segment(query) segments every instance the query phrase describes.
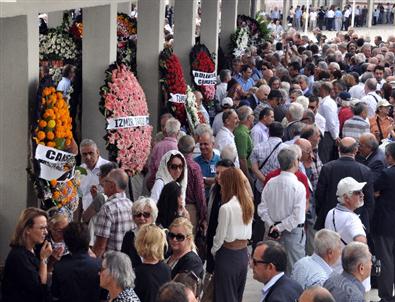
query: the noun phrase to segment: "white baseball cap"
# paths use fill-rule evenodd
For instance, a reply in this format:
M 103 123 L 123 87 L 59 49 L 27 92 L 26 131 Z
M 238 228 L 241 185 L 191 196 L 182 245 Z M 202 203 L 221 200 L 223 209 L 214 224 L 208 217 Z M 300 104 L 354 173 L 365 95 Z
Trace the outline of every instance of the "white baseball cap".
M 353 192 L 362 190 L 362 189 L 366 184 L 366 182 L 358 182 L 354 179 L 351 177 L 347 177 L 340 180 L 337 186 L 337 190 L 336 194 L 338 197 L 342 197 L 345 194 Z
M 222 100 L 221 105 L 221 106 L 230 105 L 228 106 L 233 107 L 233 102 L 232 98 L 228 97 L 226 97 Z
M 388 107 L 392 106 L 386 99 L 382 99 L 377 102 L 377 107 Z

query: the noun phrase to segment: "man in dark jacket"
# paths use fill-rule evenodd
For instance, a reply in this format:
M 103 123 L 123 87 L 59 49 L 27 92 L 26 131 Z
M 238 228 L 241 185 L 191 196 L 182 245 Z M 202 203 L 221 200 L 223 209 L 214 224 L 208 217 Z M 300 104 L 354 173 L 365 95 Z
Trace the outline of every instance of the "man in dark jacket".
M 327 163 L 323 166 L 319 177 L 315 194 L 316 202 L 317 222 L 316 220 L 315 229 L 318 230 L 324 228 L 325 219 L 329 210 L 335 207 L 337 203 L 337 199 L 336 195 L 337 185 L 342 178 L 351 177 L 360 182 L 368 182 L 364 188 L 363 191 L 365 197 L 364 202 L 364 206 L 360 208 L 357 212 L 366 228 L 366 232 L 369 233 L 369 221 L 373 213 L 374 202 L 373 191 L 373 183 L 370 169 L 362 164 L 357 162 L 355 158 L 358 149 L 358 145 L 354 138 L 346 137 L 340 141 L 339 148 L 340 158 L 336 160 Z
M 385 159 L 384 156 L 384 152 L 379 148 L 379 144 L 375 136 L 371 133 L 366 133 L 362 135 L 361 134 L 359 142 L 358 154 L 356 158 L 357 161 L 367 166 L 371 169 L 373 183 L 378 178 L 381 172 L 384 168 L 384 163 Z
M 287 264 L 287 256 L 284 247 L 276 241 L 270 240 L 258 243 L 252 258 L 252 266 L 254 279 L 265 284 L 262 290 L 263 296 L 260 301 L 268 302 L 291 301 L 296 301 L 303 291 L 303 290 L 300 284 L 286 276 L 284 272 L 285 272 Z
M 381 174 L 374 183 L 374 191 L 379 194 L 373 218 L 372 228 L 373 236 L 376 252 L 376 257 L 381 260 L 381 274 L 378 278 L 378 290 L 381 301 L 391 301 L 395 300 L 393 293 L 394 278 L 395 244 L 395 158 L 395 141 L 386 146 L 385 151 L 385 157 L 388 167 L 382 170 Z

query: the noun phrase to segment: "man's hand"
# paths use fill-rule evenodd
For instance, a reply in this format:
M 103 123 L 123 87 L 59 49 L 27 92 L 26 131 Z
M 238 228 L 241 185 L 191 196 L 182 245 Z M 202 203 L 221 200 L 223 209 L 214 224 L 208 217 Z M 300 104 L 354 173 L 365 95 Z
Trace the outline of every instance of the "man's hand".
M 93 199 L 95 199 L 97 195 L 98 189 L 96 185 L 92 185 L 94 186 L 91 186 L 90 191 L 91 194 Z

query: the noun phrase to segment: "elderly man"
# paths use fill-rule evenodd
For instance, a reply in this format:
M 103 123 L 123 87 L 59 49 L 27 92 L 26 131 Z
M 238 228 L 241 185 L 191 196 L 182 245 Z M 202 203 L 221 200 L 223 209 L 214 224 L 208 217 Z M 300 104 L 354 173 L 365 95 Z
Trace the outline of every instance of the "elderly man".
M 93 140 L 89 139 L 83 139 L 80 145 L 80 151 L 82 164 L 81 167 L 85 169 L 87 174 L 86 175 L 82 175 L 80 189 L 82 193 L 82 209 L 85 210 L 89 207 L 93 200 L 91 192 L 97 191 L 99 184 L 99 178 L 100 166 L 109 162 L 101 157 L 98 149 L 96 144 Z
M 252 137 L 253 146 L 257 146 L 259 144 L 268 140 L 269 136 L 269 130 L 268 126 L 274 121 L 274 113 L 273 109 L 269 107 L 264 107 L 259 114 L 259 120 L 252 129 L 251 132 L 251 139 Z
M 324 227 L 325 219 L 329 210 L 336 206 L 337 186 L 340 180 L 346 177 L 351 177 L 360 182 L 367 182 L 367 184 L 364 188 L 365 202 L 364 206 L 357 212 L 361 214 L 361 219 L 367 230 L 369 233 L 369 221 L 373 213 L 373 207 L 374 203 L 373 196 L 373 183 L 371 177 L 370 169 L 354 160 L 358 149 L 358 145 L 354 138 L 346 137 L 340 141 L 339 147 L 340 159 L 328 163 L 323 166 L 320 173 L 317 185 L 317 189 L 315 194 L 317 218 L 315 229 L 319 230 Z
M 239 120 L 239 124 L 234 131 L 234 138 L 238 154 L 241 169 L 247 178 L 251 180 L 249 169 L 250 167 L 249 158 L 253 148 L 252 140 L 250 134 L 250 130 L 254 123 L 254 117 L 253 112 L 251 108 L 247 106 L 241 106 L 237 111 Z
M 208 113 L 206 109 L 203 105 L 202 100 L 203 102 L 203 96 L 201 92 L 197 90 L 196 90 L 193 92 L 195 96 L 195 103 L 199 113 L 203 116 L 204 120 L 204 123 L 209 125 L 210 123 L 210 118 Z
M 366 121 L 368 114 L 368 105 L 363 102 L 358 102 L 352 109 L 354 116 L 351 118 L 345 121 L 342 130 L 343 137 L 351 137 L 358 141 L 361 135 L 365 133 L 370 133 L 370 124 Z
M 300 86 L 304 96 L 309 97 L 313 94 L 312 93 L 309 87 L 309 80 L 307 76 L 305 75 L 299 75 L 297 78 L 297 82 L 298 82 Z
M 238 125 L 239 121 L 238 115 L 234 109 L 229 109 L 231 110 L 223 112 L 222 118 L 224 126 L 222 126 L 216 136 L 215 141 L 215 147 L 221 152 L 228 144 L 237 154 L 237 148 L 235 142 L 234 135 L 233 133 Z M 240 167 L 239 159 L 240 158 L 236 157 L 235 162 L 235 167 Z
M 157 143 L 161 141 L 165 138 L 165 130 L 166 122 L 171 118 L 173 118 L 173 115 L 170 113 L 165 113 L 160 116 L 160 127 L 161 131 L 160 131 L 155 135 L 152 148 L 156 143 Z M 182 137 L 182 136 L 186 134 L 181 130 L 180 130 L 177 137 L 177 140 Z
M 215 117 L 212 126 L 214 136 L 218 135 L 217 134 L 223 126 L 223 116 L 224 112 L 228 111 L 232 108 L 234 104 L 232 98 L 228 97 L 226 97 L 222 99 L 221 104 L 222 112 L 219 112 Z
M 302 122 L 301 121 L 303 117 L 304 111 L 304 109 L 302 105 L 298 103 L 294 102 L 295 103 L 291 103 L 286 113 L 286 117 L 288 121 L 288 124 L 284 131 L 283 141 L 289 141 L 293 140 L 296 136 L 300 135 L 300 131 Z
M 261 85 L 255 93 L 255 97 L 257 98 L 259 102 L 255 108 L 254 109 L 255 122 L 257 122 L 259 119 L 259 115 L 263 108 L 267 107 L 272 108 L 272 104 L 271 106 L 267 101 L 268 101 L 268 94 L 269 96 L 271 90 L 269 86 L 264 84 L 262 85 Z
M 380 96 L 376 93 L 377 87 L 377 80 L 374 78 L 369 78 L 365 83 L 364 92 L 365 90 L 365 96 L 360 100 L 368 105 L 368 117 L 370 118 L 374 117 L 377 107 L 378 102 L 382 100 L 381 96 Z
M 322 148 L 320 154 L 321 160 L 325 163 L 336 158 L 337 156 L 336 152 L 335 143 L 339 138 L 339 126 L 338 111 L 336 103 L 330 96 L 333 87 L 331 83 L 325 82 L 320 85 L 320 95 L 322 99 L 320 103 L 319 112 L 326 120 L 324 138 L 322 142 Z
M 367 245 L 360 242 L 352 242 L 343 249 L 342 256 L 342 264 L 344 271 L 340 274 L 334 274 L 324 283 L 324 287 L 330 291 L 336 301 L 347 301 L 364 302 L 365 289 L 362 283 L 362 281 L 366 279 L 370 276 L 372 264 L 371 258 L 372 256 Z
M 395 187 L 395 142 L 392 142 L 385 147 L 385 157 L 388 167 L 382 170 L 381 174 L 374 183 L 374 190 L 379 194 L 375 211 L 373 218 L 373 237 L 377 258 L 381 260 L 382 264 L 382 270 L 378 280 L 378 285 L 379 295 L 382 301 L 393 301 L 395 298 L 393 294 L 393 288 L 395 281 L 394 275 L 395 247 L 395 237 L 394 233 L 395 225 L 395 209 L 394 205 Z
M 315 286 L 305 290 L 299 298 L 298 301 L 301 302 L 336 302 L 331 293 L 326 289 L 320 286 Z
M 304 289 L 295 281 L 285 275 L 285 271 L 287 266 L 287 256 L 284 247 L 276 241 L 268 240 L 259 243 L 254 251 L 250 264 L 253 271 L 253 278 L 259 282 L 264 284 L 262 291 L 263 296 L 260 301 L 268 302 L 285 301 L 296 301 Z
M 102 257 L 105 251 L 120 251 L 121 249 L 123 238 L 126 232 L 132 229 L 133 225 L 132 208 L 133 203 L 126 197 L 125 190 L 127 187 L 128 181 L 128 177 L 124 170 L 120 169 L 113 169 L 104 180 L 104 192 L 108 197 L 108 199 L 101 209 L 97 216 L 95 227 L 95 233 L 96 239 L 93 250 L 97 257 Z
M 177 119 L 173 118 L 169 118 L 166 122 L 164 132 L 165 137 L 161 141 L 156 144 L 152 150 L 150 159 L 149 168 L 149 175 L 147 181 L 147 185 L 148 189 L 151 189 L 154 183 L 156 175 L 162 156 L 167 152 L 171 150 L 177 150 L 177 139 L 180 129 L 181 124 Z
M 393 125 L 393 119 L 389 116 L 390 110 L 392 106 L 387 100 L 383 99 L 377 103 L 377 108 L 375 116 L 369 119 L 370 127 L 370 132 L 374 134 L 377 138 L 380 143 L 383 139 L 387 138 L 390 132 Z
M 194 227 L 194 232 L 196 232 L 198 226 L 204 226 L 206 219 L 206 205 L 204 191 L 204 187 L 203 176 L 199 165 L 193 160 L 192 155 L 193 150 L 195 145 L 194 139 L 189 135 L 185 135 L 180 139 L 178 143 L 178 147 L 179 151 L 183 154 L 186 161 L 188 174 L 188 182 L 187 184 L 185 206 L 189 213 L 191 222 Z
M 280 241 L 284 246 L 287 252 L 287 272 L 290 273 L 296 261 L 305 256 L 305 241 L 304 228 L 306 204 L 306 190 L 302 183 L 299 182 L 295 174 L 299 170 L 298 156 L 297 152 L 290 148 L 284 148 L 278 154 L 278 161 L 280 165 L 281 172 L 279 176 L 273 178 L 267 183 L 262 192 L 261 202 L 258 207 L 258 214 L 267 227 L 269 237 Z
M 295 263 L 291 276 L 292 279 L 296 281 L 305 289 L 318 285 L 322 286 L 333 271 L 331 267 L 333 265 L 338 261 L 341 254 L 341 245 L 340 236 L 334 231 L 324 229 L 317 232 L 314 239 L 314 253 L 310 256 L 306 256 Z
M 373 177 L 372 181 L 377 180 L 381 172 L 384 168 L 384 160 L 385 162 L 384 152 L 379 148 L 379 144 L 375 136 L 371 133 L 366 133 L 361 136 L 359 141 L 358 154 L 356 160 L 361 163 L 365 165 L 371 169 L 372 177 Z

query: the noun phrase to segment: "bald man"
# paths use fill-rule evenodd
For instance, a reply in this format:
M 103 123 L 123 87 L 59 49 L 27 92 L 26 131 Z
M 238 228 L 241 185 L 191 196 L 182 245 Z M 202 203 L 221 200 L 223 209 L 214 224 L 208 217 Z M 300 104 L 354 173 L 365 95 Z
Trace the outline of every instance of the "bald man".
M 358 154 L 357 155 L 356 160 L 361 163 L 370 168 L 373 178 L 373 182 L 380 176 L 381 172 L 384 168 L 385 156 L 383 150 L 380 149 L 378 141 L 374 134 L 370 133 L 365 134 L 361 135 L 359 142 Z
M 298 301 L 301 302 L 336 302 L 332 295 L 331 294 L 328 290 L 320 286 L 316 286 L 305 290 L 299 298 Z
M 373 214 L 373 206 L 374 202 L 373 195 L 373 183 L 370 169 L 364 165 L 354 160 L 358 150 L 358 144 L 354 138 L 346 137 L 340 140 L 338 149 L 340 157 L 339 159 L 326 163 L 323 167 L 319 176 L 315 196 L 317 219 L 315 226 L 316 231 L 317 230 L 324 228 L 325 219 L 328 211 L 336 206 L 337 202 L 337 198 L 336 194 L 338 181 L 346 177 L 351 177 L 360 182 L 367 182 L 367 185 L 364 187 L 363 192 L 365 196 L 364 201 L 365 202 L 364 206 L 358 209 L 357 212 L 366 228 L 367 233 L 370 233 L 369 220 Z

